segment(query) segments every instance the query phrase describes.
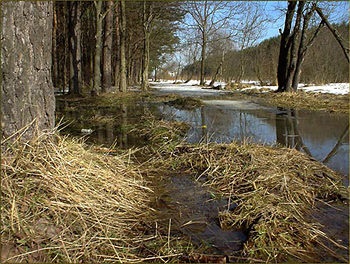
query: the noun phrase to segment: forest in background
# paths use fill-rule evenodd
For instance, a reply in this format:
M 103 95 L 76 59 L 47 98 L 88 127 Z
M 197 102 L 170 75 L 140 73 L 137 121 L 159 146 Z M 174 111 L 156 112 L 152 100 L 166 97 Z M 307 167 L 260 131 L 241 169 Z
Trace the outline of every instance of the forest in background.
M 226 53 L 222 68 L 222 73 L 219 77 L 220 81 L 231 82 L 246 80 L 256 81 L 263 85 L 277 85 L 277 69 L 280 41 L 280 37 L 273 37 L 262 42 L 252 47 L 241 50 L 231 50 Z M 330 33 L 326 27 L 323 27 L 314 43 L 310 48 L 306 56 L 301 74 L 301 82 L 307 84 L 323 84 L 330 83 L 349 82 L 349 65 L 340 48 L 336 40 Z M 209 49 L 205 71 L 207 79 L 211 79 L 215 73 L 222 58 L 222 49 L 214 43 Z M 185 66 L 181 73 L 181 78 L 185 80 L 192 75 L 198 80 L 200 66 L 199 61 Z M 347 40 L 347 45 L 349 45 L 349 23 L 341 23 L 334 26 L 341 35 L 344 40 Z M 316 30 L 312 28 L 310 31 Z
M 81 1 L 74 2 L 54 1 L 53 39 L 53 57 L 52 78 L 55 89 L 77 95 L 88 92 L 94 95 L 118 90 L 125 91 L 128 86 L 141 85 L 141 90 L 147 90 L 149 86 L 149 79 L 156 81 L 160 79 L 185 80 L 195 79 L 204 84 L 202 79 L 223 81 L 239 83 L 243 80 L 257 81 L 261 84 L 277 84 L 277 72 L 279 51 L 281 40 L 280 36 L 265 40 L 258 44 L 254 43 L 258 37 L 264 34 L 264 25 L 268 20 L 268 16 L 258 2 L 214 2 L 134 1 Z M 303 64 L 300 82 L 317 84 L 335 82 L 348 82 L 348 64 L 337 41 L 324 24 L 307 53 Z M 333 24 L 345 42 L 349 46 L 349 21 Z M 317 30 L 317 19 L 308 30 L 308 35 L 312 35 Z M 182 40 L 183 36 L 192 38 L 187 44 Z M 189 25 L 188 18 L 190 14 L 195 24 Z M 311 1 L 304 12 L 312 9 Z M 196 20 L 196 16 L 201 17 L 206 20 Z M 247 19 L 239 23 L 244 17 Z M 183 54 L 177 58 L 179 52 Z
M 146 70 L 147 74 L 155 65 L 160 63 L 162 53 L 171 53 L 178 40 L 175 34 L 178 28 L 178 22 L 182 19 L 184 12 L 179 2 L 164 2 L 96 1 L 78 2 L 55 1 L 54 6 L 53 39 L 53 81 L 54 87 L 79 95 L 83 89 L 90 90 L 95 93 L 104 92 L 109 92 L 119 86 L 121 79 L 126 78 L 122 89 L 126 89 L 125 81 L 130 86 L 140 83 Z

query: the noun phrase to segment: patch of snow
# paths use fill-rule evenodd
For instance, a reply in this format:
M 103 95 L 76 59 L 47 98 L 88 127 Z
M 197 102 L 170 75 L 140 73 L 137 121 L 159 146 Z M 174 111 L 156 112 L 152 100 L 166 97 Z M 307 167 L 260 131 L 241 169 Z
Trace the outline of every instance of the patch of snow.
M 350 83 L 332 83 L 330 84 L 328 84 L 320 86 L 307 86 L 305 85 L 297 88 L 308 92 L 323 93 L 327 93 L 341 95 L 349 94 Z
M 179 93 L 185 96 L 196 96 L 211 95 L 215 95 L 223 93 L 227 93 L 228 92 L 222 90 L 212 89 L 205 87 L 199 86 L 197 82 L 191 81 L 193 82 L 176 84 L 167 82 L 151 82 L 153 88 L 161 92 L 170 93 Z
M 174 84 L 174 80 L 166 80 L 168 81 L 156 82 L 151 82 L 156 89 L 163 89 L 163 88 L 168 90 L 194 92 L 205 91 L 209 93 L 217 93 L 221 91 L 214 90 L 199 86 L 199 80 L 191 80 L 187 83 L 180 79 L 178 84 Z M 302 83 L 298 85 L 298 89 L 306 92 L 317 93 L 326 93 L 338 95 L 342 95 L 349 94 L 350 87 L 350 83 L 332 83 L 324 85 L 307 85 Z M 255 89 L 260 90 L 262 89 L 268 91 L 270 90 L 275 92 L 278 88 L 278 86 L 263 86 L 257 85 L 257 81 L 249 81 L 247 80 L 242 82 L 243 83 L 252 85 L 253 86 L 241 89 L 241 91 L 245 91 Z M 221 86 L 223 89 L 226 85 L 226 82 L 215 82 L 214 87 Z M 206 84 L 209 85 L 210 81 L 206 81 Z
M 298 85 L 298 90 L 301 90 L 306 92 L 319 93 L 326 93 L 338 95 L 342 95 L 349 94 L 350 87 L 350 83 L 334 83 L 323 85 L 306 85 L 302 83 Z M 260 86 L 254 85 L 250 87 L 242 89 L 242 91 L 243 91 L 255 89 L 261 90 L 259 89 L 265 89 L 275 91 L 279 88 L 276 86 Z

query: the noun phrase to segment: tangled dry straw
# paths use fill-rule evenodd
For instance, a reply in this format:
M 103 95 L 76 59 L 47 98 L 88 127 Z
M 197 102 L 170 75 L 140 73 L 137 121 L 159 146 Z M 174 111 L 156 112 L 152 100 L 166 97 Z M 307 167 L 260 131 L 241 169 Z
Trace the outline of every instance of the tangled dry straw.
M 347 193 L 341 182 L 341 177 L 325 166 L 303 154 L 293 149 L 270 147 L 252 144 L 232 144 L 183 145 L 178 147 L 163 160 L 175 170 L 195 174 L 197 178 L 205 179 L 207 184 L 213 187 L 221 194 L 228 198 L 229 203 L 226 210 L 220 213 L 220 222 L 223 227 L 229 227 L 242 228 L 248 232 L 248 240 L 245 244 L 242 256 L 246 259 L 270 262 L 293 261 L 318 261 L 322 257 L 318 254 L 325 251 L 331 255 L 336 255 L 331 249 L 325 246 L 324 241 L 331 241 L 320 229 L 320 225 L 311 221 L 308 215 L 314 206 L 316 200 L 326 201 L 343 199 Z M 341 260 L 345 260 L 338 256 L 334 256 Z M 337 246 L 341 247 L 336 242 L 332 241 Z M 231 204 L 236 204 L 232 208 Z
M 261 91 L 255 90 L 248 90 L 244 92 L 244 94 L 257 96 L 261 99 L 265 100 L 268 105 L 275 105 L 281 107 L 299 109 L 319 110 L 332 112 L 343 113 L 349 113 L 349 95 L 341 95 L 325 94 L 304 92 L 302 91 L 286 93 L 278 93 L 267 91 L 267 92 L 262 89 Z
M 86 148 L 81 141 L 59 136 L 53 133 L 46 133 L 28 143 L 16 143 L 5 146 L 7 142 L 2 143 L 1 191 L 2 201 L 2 229 L 1 233 L 2 253 L 2 261 L 17 262 L 23 261 L 34 262 L 62 262 L 129 261 L 137 261 L 138 246 L 143 239 L 149 239 L 140 232 L 142 219 L 152 212 L 149 203 L 151 191 L 138 171 L 124 162 L 122 158 L 107 155 L 97 154 Z

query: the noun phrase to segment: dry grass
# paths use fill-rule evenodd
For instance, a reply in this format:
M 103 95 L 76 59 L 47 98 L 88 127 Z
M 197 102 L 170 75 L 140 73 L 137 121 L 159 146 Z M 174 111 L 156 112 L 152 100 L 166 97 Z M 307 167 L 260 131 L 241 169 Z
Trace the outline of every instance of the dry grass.
M 155 211 L 149 206 L 152 193 L 136 167 L 126 163 L 123 158 L 95 153 L 88 149 L 81 141 L 59 136 L 52 133 L 42 135 L 31 142 L 23 143 L 16 142 L 10 145 L 4 140 L 2 144 L 2 178 L 1 182 L 2 210 L 2 229 L 1 233 L 2 255 L 2 262 L 86 262 L 109 261 L 128 262 L 146 260 L 137 254 L 145 249 L 145 243 L 168 243 L 169 238 L 159 238 L 159 234 L 143 233 L 152 229 L 143 222 L 147 218 L 152 219 L 151 215 Z M 148 251 L 141 256 L 148 256 L 149 260 L 163 258 L 159 250 L 152 252 Z
M 178 145 L 183 140 L 186 133 L 189 128 L 189 125 L 183 122 L 172 121 L 168 121 L 155 117 L 151 112 L 146 112 L 142 118 L 138 126 L 130 132 L 137 133 L 143 137 L 148 144 L 145 152 L 157 153 L 162 151 L 171 149 Z
M 264 100 L 267 104 L 281 107 L 298 109 L 319 110 L 332 112 L 343 113 L 349 113 L 349 95 L 338 95 L 315 93 L 310 93 L 301 91 L 288 93 L 282 93 L 268 92 L 262 93 L 262 91 L 253 90 L 249 90 L 244 92 L 244 94 L 256 96 L 260 99 Z
M 320 231 L 320 224 L 309 221 L 307 215 L 314 206 L 316 200 L 328 201 L 341 199 L 347 197 L 347 193 L 341 182 L 341 177 L 325 166 L 303 154 L 293 149 L 269 147 L 256 145 L 230 143 L 232 144 L 214 144 L 193 146 L 187 145 L 179 146 L 166 156 L 163 154 L 165 163 L 173 170 L 195 174 L 197 178 L 205 179 L 208 184 L 229 200 L 228 209 L 232 203 L 237 205 L 235 209 L 222 211 L 219 217 L 222 227 L 229 227 L 242 228 L 249 233 L 249 238 L 245 245 L 242 255 L 243 259 L 254 259 L 268 262 L 275 261 L 317 261 L 321 258 L 318 254 L 324 250 L 329 255 L 336 255 L 333 251 L 323 244 L 324 239 L 329 240 L 326 235 Z M 340 259 L 344 261 L 341 256 L 334 256 Z M 155 166 L 162 167 L 163 163 Z

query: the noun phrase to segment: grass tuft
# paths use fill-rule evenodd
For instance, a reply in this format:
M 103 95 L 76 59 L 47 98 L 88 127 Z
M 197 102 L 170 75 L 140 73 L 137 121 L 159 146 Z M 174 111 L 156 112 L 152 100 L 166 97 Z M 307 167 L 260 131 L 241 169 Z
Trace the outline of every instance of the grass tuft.
M 248 240 L 245 244 L 242 254 L 243 259 L 252 259 L 270 262 L 292 261 L 319 261 L 324 251 L 344 262 L 344 257 L 337 255 L 325 245 L 324 241 L 332 242 L 336 247 L 343 247 L 330 239 L 321 230 L 321 225 L 311 221 L 308 216 L 318 200 L 328 202 L 336 200 L 347 200 L 348 195 L 346 189 L 342 184 L 341 176 L 325 166 L 294 149 L 271 147 L 253 144 L 240 144 L 234 143 L 228 144 L 179 145 L 164 157 L 163 161 L 156 160 L 154 167 L 163 168 L 168 164 L 170 170 L 189 172 L 198 179 L 203 180 L 220 194 L 228 199 L 227 208 L 235 208 L 222 211 L 219 216 L 222 228 L 244 229 L 248 234 Z
M 2 253 L 2 261 L 17 262 L 25 261 L 32 262 L 61 262 L 130 261 L 138 260 L 141 242 L 154 237 L 143 233 L 143 220 L 153 213 L 153 209 L 149 206 L 152 190 L 147 187 L 147 183 L 136 169 L 119 157 L 93 153 L 80 140 L 49 134 L 42 134 L 41 136 L 27 143 L 16 142 L 12 145 L 2 146 L 2 178 L 1 182 L 2 210 L 2 229 L 1 233 Z

